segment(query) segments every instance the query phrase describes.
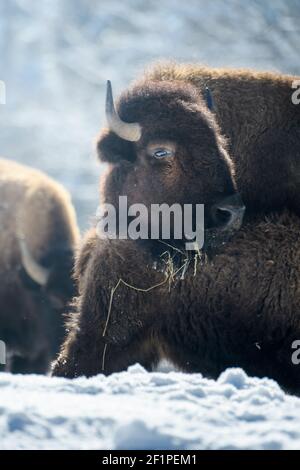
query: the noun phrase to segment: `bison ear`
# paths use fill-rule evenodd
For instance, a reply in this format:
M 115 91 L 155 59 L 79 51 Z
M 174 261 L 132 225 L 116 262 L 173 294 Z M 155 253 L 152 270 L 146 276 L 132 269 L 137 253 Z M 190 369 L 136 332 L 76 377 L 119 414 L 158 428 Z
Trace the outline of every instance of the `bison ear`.
M 104 130 L 101 134 L 97 141 L 97 148 L 98 158 L 103 162 L 113 163 L 117 163 L 122 160 L 133 161 L 135 160 L 135 151 L 133 143 L 122 139 L 120 137 L 108 130 Z
M 212 94 L 208 86 L 206 86 L 205 91 L 205 98 L 207 106 L 210 111 L 213 111 L 214 109 L 214 102 Z

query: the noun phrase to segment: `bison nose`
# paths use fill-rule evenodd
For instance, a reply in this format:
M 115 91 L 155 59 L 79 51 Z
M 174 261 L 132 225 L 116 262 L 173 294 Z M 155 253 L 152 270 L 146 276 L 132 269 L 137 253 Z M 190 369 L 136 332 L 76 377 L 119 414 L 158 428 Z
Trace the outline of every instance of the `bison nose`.
M 237 230 L 241 227 L 244 214 L 245 210 L 245 206 L 239 194 L 234 194 L 223 199 L 212 207 L 212 216 L 213 220 L 217 227 L 223 230 Z

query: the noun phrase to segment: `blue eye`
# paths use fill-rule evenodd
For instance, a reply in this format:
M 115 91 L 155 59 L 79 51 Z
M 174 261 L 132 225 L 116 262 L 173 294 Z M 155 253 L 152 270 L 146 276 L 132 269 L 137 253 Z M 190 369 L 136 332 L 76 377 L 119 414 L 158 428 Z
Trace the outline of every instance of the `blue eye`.
M 155 158 L 160 159 L 168 157 L 173 156 L 173 151 L 165 148 L 157 148 L 152 154 Z

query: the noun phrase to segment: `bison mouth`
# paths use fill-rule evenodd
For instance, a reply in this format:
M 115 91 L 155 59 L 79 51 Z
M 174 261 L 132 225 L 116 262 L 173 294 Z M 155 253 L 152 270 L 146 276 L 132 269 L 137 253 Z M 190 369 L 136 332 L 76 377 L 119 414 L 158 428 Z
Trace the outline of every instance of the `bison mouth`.
M 236 228 L 226 229 L 210 228 L 205 230 L 205 239 L 204 244 L 202 249 L 205 253 L 213 255 L 216 251 L 220 251 L 224 245 L 226 245 L 231 239 L 241 226 L 241 223 L 240 226 Z

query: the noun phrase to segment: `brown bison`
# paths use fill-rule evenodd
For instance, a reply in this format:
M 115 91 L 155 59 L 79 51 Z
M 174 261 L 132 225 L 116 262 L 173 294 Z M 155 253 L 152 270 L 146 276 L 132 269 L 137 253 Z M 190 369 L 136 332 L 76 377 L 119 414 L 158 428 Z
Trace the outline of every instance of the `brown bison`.
M 62 311 L 75 293 L 71 276 L 75 248 L 79 235 L 74 210 L 68 194 L 62 187 L 40 172 L 7 160 L 0 159 L 0 247 L 0 339 L 6 343 L 7 357 L 6 370 L 16 373 L 44 373 L 48 370 L 50 362 L 56 354 L 63 336 L 63 322 Z
M 75 311 L 70 317 L 68 335 L 53 369 L 53 375 L 72 377 L 119 371 L 138 361 L 150 370 L 163 358 L 168 358 L 182 370 L 202 373 L 215 378 L 227 366 L 241 366 L 250 374 L 273 377 L 290 391 L 300 391 L 300 372 L 292 362 L 292 342 L 300 336 L 300 260 L 299 239 L 300 221 L 293 209 L 297 210 L 296 179 L 298 175 L 295 156 L 299 153 L 299 111 L 291 102 L 291 78 L 273 75 L 175 66 L 157 68 L 121 96 L 116 112 L 109 85 L 106 106 L 109 129 L 103 132 L 98 143 L 99 157 L 110 164 L 101 182 L 101 200 L 117 205 L 119 195 L 127 195 L 129 204 L 141 202 L 148 206 L 154 203 L 205 204 L 206 241 L 203 252 L 190 254 L 177 241 L 170 239 L 167 247 L 158 240 L 100 240 L 95 228 L 88 233 L 77 260 L 75 273 L 80 291 Z M 248 218 L 239 232 L 244 207 L 237 191 L 241 192 L 249 207 Z M 214 109 L 219 125 L 204 100 L 205 95 L 209 104 L 214 100 Z M 233 165 L 228 155 L 228 147 L 235 162 L 237 185 Z M 226 143 L 220 132 L 220 127 L 230 141 Z M 281 155 L 283 135 L 288 137 Z M 213 99 L 207 91 L 207 85 L 213 91 Z M 292 153 L 291 142 L 297 143 Z

